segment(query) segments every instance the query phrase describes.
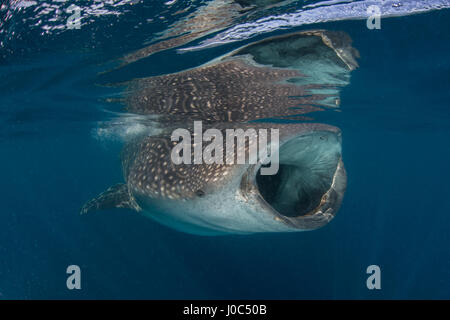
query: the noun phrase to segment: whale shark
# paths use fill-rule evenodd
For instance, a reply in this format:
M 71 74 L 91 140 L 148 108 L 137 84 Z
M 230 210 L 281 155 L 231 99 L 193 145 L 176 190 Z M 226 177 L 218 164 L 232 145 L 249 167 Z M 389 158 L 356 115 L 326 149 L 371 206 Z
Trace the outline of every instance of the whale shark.
M 297 121 L 311 112 L 339 108 L 339 90 L 350 82 L 350 72 L 359 66 L 355 59 L 360 55 L 351 45 L 351 38 L 346 33 L 321 30 L 313 30 L 272 37 L 246 45 L 201 66 L 175 73 L 133 80 L 128 83 L 122 100 L 128 113 L 151 117 L 153 124 L 159 125 L 160 131 L 140 135 L 127 142 L 122 151 L 123 183 L 116 184 L 86 203 L 81 210 L 81 214 L 103 209 L 128 208 L 177 230 L 198 235 L 245 234 L 263 232 L 287 232 L 313 230 L 326 225 L 336 215 L 344 196 L 347 178 L 342 157 L 342 135 L 338 128 L 324 124 Z M 258 136 L 262 129 L 278 129 L 279 141 L 278 146 L 266 145 L 267 152 L 259 154 L 254 162 L 173 163 L 172 152 L 182 141 L 173 141 L 171 134 L 178 128 L 192 129 L 193 121 L 202 121 L 204 132 L 212 127 L 219 132 L 235 129 L 245 130 L 254 129 Z M 266 155 L 277 151 L 278 171 L 270 176 L 260 173 L 273 160 Z M 249 139 L 248 143 L 234 145 L 230 155 L 235 156 L 241 147 L 249 160 L 252 143 Z M 195 137 L 189 142 L 195 148 Z M 228 148 L 223 157 L 230 156 Z M 203 151 L 209 146 L 204 144 Z

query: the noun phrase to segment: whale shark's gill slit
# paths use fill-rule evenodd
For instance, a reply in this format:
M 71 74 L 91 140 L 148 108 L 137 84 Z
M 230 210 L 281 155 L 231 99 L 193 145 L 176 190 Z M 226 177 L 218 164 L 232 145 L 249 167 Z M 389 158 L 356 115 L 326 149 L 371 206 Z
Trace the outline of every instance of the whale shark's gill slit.
M 280 148 L 280 160 L 278 172 L 274 175 L 262 175 L 260 168 L 256 175 L 256 181 L 258 189 L 261 195 L 268 204 L 280 214 L 287 217 L 301 217 L 314 214 L 323 202 L 325 196 L 330 189 L 340 160 L 340 143 L 339 139 L 336 135 L 321 133 L 307 136 L 298 137 L 289 141 Z

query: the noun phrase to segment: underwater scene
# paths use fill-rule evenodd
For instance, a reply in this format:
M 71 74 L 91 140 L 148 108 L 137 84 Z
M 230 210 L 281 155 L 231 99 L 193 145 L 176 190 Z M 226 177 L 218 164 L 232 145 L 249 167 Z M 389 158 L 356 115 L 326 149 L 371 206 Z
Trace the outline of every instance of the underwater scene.
M 49 299 L 421 299 L 450 299 L 450 0 L 283 0 L 0 0 L 0 166 L 2 181 L 0 188 L 0 300 Z

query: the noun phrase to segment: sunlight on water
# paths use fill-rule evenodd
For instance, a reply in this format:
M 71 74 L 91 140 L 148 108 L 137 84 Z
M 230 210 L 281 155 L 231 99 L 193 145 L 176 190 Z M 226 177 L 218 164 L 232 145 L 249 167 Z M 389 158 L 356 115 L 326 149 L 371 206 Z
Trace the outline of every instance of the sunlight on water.
M 234 26 L 210 39 L 203 41 L 200 45 L 183 49 L 185 51 L 198 49 L 231 42 L 244 40 L 265 33 L 270 32 L 284 28 L 288 28 L 317 23 L 350 19 L 365 19 L 371 15 L 367 12 L 369 7 L 375 5 L 379 7 L 381 13 L 381 17 L 400 16 L 427 12 L 428 11 L 442 9 L 450 7 L 450 1 L 446 0 L 416 1 L 408 1 L 386 0 L 380 1 L 374 0 L 360 1 L 329 1 L 319 2 L 313 5 L 308 5 L 296 12 L 265 17 L 252 22 L 247 22 Z

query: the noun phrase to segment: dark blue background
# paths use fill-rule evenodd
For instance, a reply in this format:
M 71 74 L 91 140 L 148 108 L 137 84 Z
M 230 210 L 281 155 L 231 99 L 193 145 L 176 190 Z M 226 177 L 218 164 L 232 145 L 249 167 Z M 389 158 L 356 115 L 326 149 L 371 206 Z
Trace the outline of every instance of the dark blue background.
M 291 234 L 264 234 L 245 236 L 199 237 L 174 231 L 127 210 L 107 211 L 85 217 L 77 215 L 83 203 L 111 185 L 122 181 L 119 154 L 121 147 L 119 142 L 102 142 L 94 139 L 91 131 L 96 125 L 95 121 L 109 117 L 101 108 L 112 108 L 99 99 L 118 89 L 95 86 L 100 81 L 135 77 L 138 69 L 151 74 L 172 71 L 201 63 L 241 43 L 180 56 L 173 51 L 158 54 L 114 75 L 95 77 L 99 55 L 88 64 L 74 53 L 44 53 L 28 58 L 23 70 L 8 64 L 1 67 L 0 194 L 0 299 L 21 298 L 270 298 L 274 299 L 321 298 L 450 298 L 450 169 L 450 112 L 449 11 L 440 11 L 422 15 L 382 19 L 382 30 L 367 30 L 364 20 L 324 24 L 315 27 L 344 30 L 350 34 L 361 54 L 360 68 L 352 73 L 352 82 L 342 93 L 342 112 L 327 111 L 314 114 L 315 120 L 336 125 L 343 130 L 343 155 L 348 174 L 348 187 L 341 210 L 330 224 L 317 231 Z M 69 291 L 66 287 L 66 267 L 71 264 L 80 265 L 82 272 L 82 291 Z M 382 274 L 381 291 L 369 291 L 366 287 L 366 267 L 372 264 L 380 265 Z

